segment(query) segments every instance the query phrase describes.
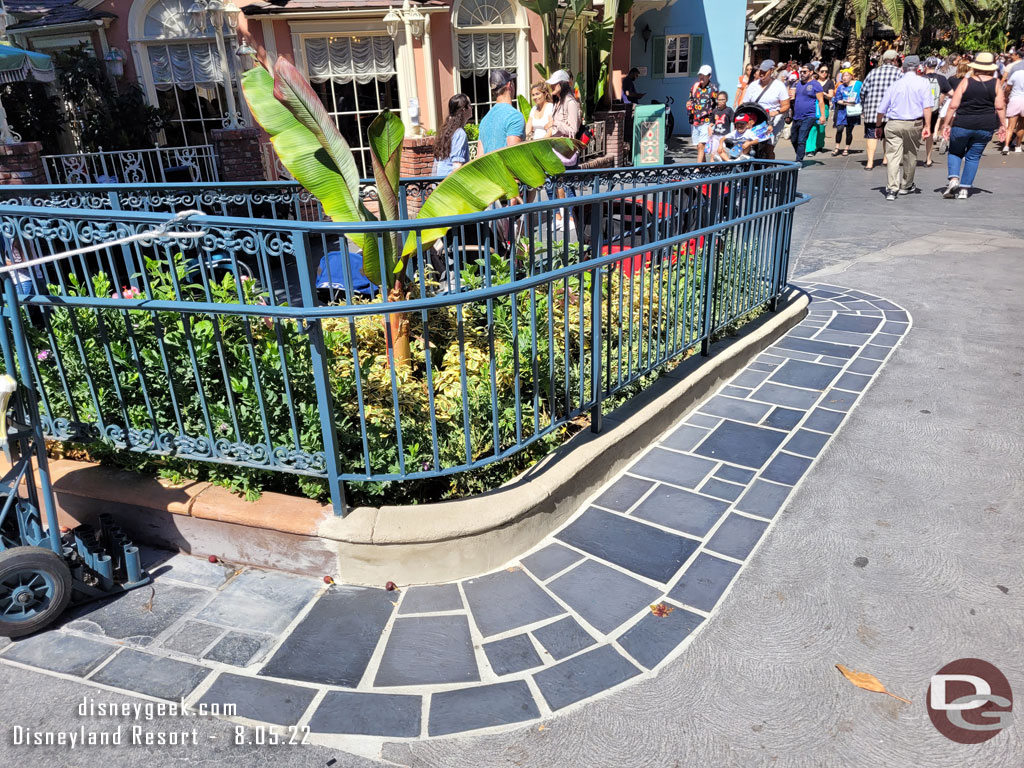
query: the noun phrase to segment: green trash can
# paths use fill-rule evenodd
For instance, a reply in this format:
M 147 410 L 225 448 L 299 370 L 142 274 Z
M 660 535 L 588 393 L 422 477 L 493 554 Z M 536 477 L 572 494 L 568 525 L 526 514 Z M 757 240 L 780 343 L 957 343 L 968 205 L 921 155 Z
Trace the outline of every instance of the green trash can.
M 634 166 L 654 166 L 663 164 L 666 141 L 666 108 L 664 104 L 635 105 L 633 128 L 632 157 Z

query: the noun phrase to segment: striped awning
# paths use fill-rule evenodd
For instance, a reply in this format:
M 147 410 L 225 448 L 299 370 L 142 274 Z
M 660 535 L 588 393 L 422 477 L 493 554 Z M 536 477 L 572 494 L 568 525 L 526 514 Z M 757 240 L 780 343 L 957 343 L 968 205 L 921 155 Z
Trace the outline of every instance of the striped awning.
M 7 44 L 0 43 L 0 83 L 9 83 L 26 81 L 45 82 L 52 82 L 55 77 L 55 70 L 52 58 L 46 54 L 20 49 Z

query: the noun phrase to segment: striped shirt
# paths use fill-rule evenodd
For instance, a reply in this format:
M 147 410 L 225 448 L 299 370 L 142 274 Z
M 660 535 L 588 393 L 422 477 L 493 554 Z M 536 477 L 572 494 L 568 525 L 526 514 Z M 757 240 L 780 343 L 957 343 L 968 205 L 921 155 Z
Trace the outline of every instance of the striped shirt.
M 879 108 L 886 92 L 892 84 L 902 77 L 902 70 L 898 67 L 886 64 L 882 64 L 870 72 L 865 79 L 861 95 L 861 99 L 863 107 L 864 121 L 873 123 L 876 118 Z

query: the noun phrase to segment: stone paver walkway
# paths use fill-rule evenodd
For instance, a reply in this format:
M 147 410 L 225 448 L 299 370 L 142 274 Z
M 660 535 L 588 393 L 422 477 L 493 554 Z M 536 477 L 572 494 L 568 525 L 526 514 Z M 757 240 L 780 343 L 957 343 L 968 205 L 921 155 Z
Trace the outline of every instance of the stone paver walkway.
M 656 672 L 708 622 L 786 502 L 910 328 L 910 316 L 900 307 L 879 297 L 830 285 L 808 284 L 813 299 L 808 317 L 669 431 L 558 531 L 506 569 L 458 582 L 389 592 L 383 589 L 323 584 L 311 578 L 253 569 L 236 570 L 179 555 L 151 552 L 148 566 L 156 576 L 155 585 L 103 603 L 82 606 L 56 629 L 0 647 L 0 661 L 72 676 L 94 684 L 162 699 L 237 705 L 239 717 L 271 724 L 308 726 L 313 733 L 400 739 L 440 736 L 483 729 L 501 730 L 555 715 Z

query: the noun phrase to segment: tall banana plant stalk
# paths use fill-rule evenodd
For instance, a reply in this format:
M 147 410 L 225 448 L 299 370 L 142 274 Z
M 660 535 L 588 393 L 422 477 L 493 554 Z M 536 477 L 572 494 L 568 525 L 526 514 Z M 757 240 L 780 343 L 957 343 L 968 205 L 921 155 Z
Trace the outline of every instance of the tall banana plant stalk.
M 326 215 L 336 222 L 400 221 L 399 199 L 401 156 L 405 130 L 401 120 L 390 111 L 381 112 L 369 126 L 367 138 L 378 195 L 378 216 L 360 201 L 358 165 L 348 144 L 307 80 L 283 56 L 277 59 L 273 75 L 262 67 L 253 68 L 243 75 L 243 92 L 253 115 L 268 134 L 276 154 L 292 176 L 320 201 Z M 474 159 L 443 180 L 424 202 L 418 218 L 479 212 L 498 200 L 518 196 L 520 182 L 532 187 L 542 186 L 547 176 L 565 171 L 553 148 L 572 155 L 575 141 L 567 139 L 546 139 L 507 147 Z M 347 239 L 363 252 L 363 274 L 386 294 L 390 302 L 407 298 L 405 279 L 408 259 L 418 251 L 416 232 L 409 233 L 403 245 L 398 227 L 383 234 L 346 233 Z M 396 366 L 410 365 L 410 324 L 401 312 L 387 314 L 389 342 Z M 423 228 L 418 241 L 424 250 L 446 234 L 448 227 Z

